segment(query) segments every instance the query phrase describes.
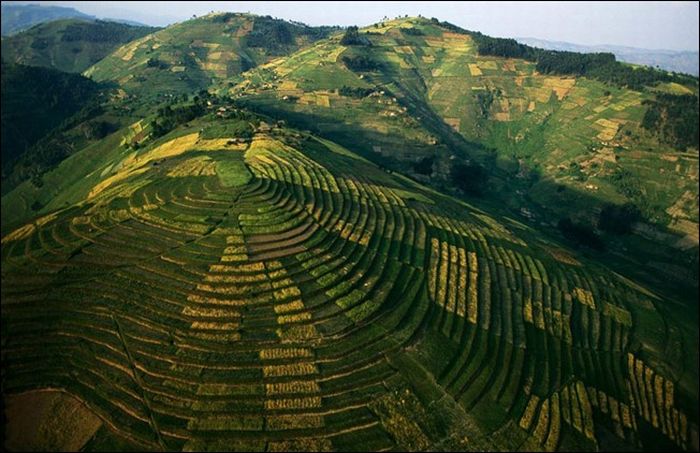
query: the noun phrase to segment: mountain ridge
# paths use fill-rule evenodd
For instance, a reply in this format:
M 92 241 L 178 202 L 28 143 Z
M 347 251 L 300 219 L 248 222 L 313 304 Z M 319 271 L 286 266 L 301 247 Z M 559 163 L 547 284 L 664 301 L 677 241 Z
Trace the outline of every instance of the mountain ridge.
M 612 52 L 621 61 L 655 67 L 659 67 L 663 69 L 698 76 L 699 72 L 698 66 L 700 52 L 689 50 L 649 49 L 615 45 L 590 45 L 578 44 L 560 41 L 553 41 L 534 38 L 514 38 L 520 42 L 537 47 L 554 50 L 564 50 L 587 53 L 598 52 Z
M 31 437 L 39 449 L 55 449 L 73 425 L 68 413 L 81 401 L 91 421 L 71 438 L 80 451 L 125 450 L 367 451 L 406 450 L 694 450 L 698 448 L 697 240 L 689 226 L 697 226 L 697 127 L 697 78 L 621 65 L 612 54 L 582 55 L 546 51 L 468 31 L 436 19 L 402 17 L 363 27 L 317 29 L 263 17 L 231 13 L 193 19 L 126 43 L 83 73 L 107 85 L 98 104 L 113 127 L 83 141 L 66 158 L 2 195 L 2 288 L 3 398 L 8 400 L 8 438 Z M 18 407 L 53 400 L 49 416 L 31 420 Z M 83 133 L 82 125 L 71 125 L 65 133 Z

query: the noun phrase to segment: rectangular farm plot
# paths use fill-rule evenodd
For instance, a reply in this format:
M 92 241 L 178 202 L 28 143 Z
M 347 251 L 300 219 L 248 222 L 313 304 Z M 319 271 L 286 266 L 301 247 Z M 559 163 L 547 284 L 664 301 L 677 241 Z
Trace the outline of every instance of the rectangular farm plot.
M 484 74 L 482 72 L 478 65 L 474 63 L 473 63 L 468 64 L 468 65 L 470 73 L 473 76 L 480 76 Z
M 265 377 L 275 377 L 298 376 L 317 374 L 319 369 L 312 363 L 295 363 L 293 364 L 273 365 L 263 366 L 263 372 Z
M 620 123 L 616 121 L 601 118 L 597 120 L 596 119 L 595 124 L 599 126 L 599 129 L 602 128 L 601 132 L 597 136 L 600 140 L 605 141 L 609 141 L 613 139 L 617 133 L 620 125 Z
M 433 238 L 431 242 L 431 258 L 428 276 L 429 280 L 429 293 L 434 302 L 443 307 L 448 311 L 467 318 L 469 322 L 475 324 L 478 316 L 478 261 L 475 253 Z

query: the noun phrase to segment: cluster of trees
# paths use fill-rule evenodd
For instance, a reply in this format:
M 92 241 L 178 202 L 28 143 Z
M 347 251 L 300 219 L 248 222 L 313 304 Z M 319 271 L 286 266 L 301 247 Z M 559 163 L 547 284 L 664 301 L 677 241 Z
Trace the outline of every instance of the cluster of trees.
M 648 106 L 641 125 L 646 129 L 658 132 L 661 140 L 679 149 L 685 149 L 689 147 L 699 148 L 699 133 L 698 124 L 699 120 L 698 95 L 676 95 L 659 93 L 654 100 L 646 100 L 642 103 Z
M 167 63 L 160 60 L 156 58 L 149 58 L 147 62 L 147 67 L 161 69 L 166 69 L 169 67 Z
M 601 239 L 590 226 L 574 222 L 568 218 L 564 218 L 559 220 L 557 227 L 564 237 L 571 242 L 577 245 L 585 246 L 595 250 L 601 251 L 605 250 L 605 245 Z
M 347 46 L 354 45 L 371 45 L 371 43 L 367 37 L 360 36 L 357 26 L 351 26 L 347 28 L 347 29 L 343 37 L 341 39 L 339 44 Z
M 113 123 L 104 120 L 94 119 L 86 122 L 80 125 L 80 130 L 88 140 L 100 140 L 118 129 L 118 126 Z
M 427 156 L 422 158 L 417 162 L 413 163 L 413 168 L 416 173 L 430 176 L 433 172 L 433 166 L 435 158 L 434 156 Z
M 413 36 L 422 36 L 426 34 L 420 29 L 415 27 L 410 27 L 412 28 L 401 28 L 401 32 L 406 35 Z
M 622 205 L 606 204 L 601 211 L 599 216 L 598 229 L 615 234 L 627 234 L 631 232 L 633 224 L 641 219 L 641 212 L 633 203 L 627 203 Z
M 482 91 L 477 93 L 476 98 L 480 109 L 480 113 L 483 118 L 487 118 L 489 113 L 490 108 L 493 103 L 494 99 L 494 94 L 491 90 Z
M 484 35 L 478 32 L 468 32 L 472 37 L 477 45 L 479 54 L 511 58 L 518 58 L 536 62 L 536 69 L 542 73 L 581 76 L 585 76 L 618 86 L 638 89 L 664 82 L 673 82 L 698 84 L 697 78 L 680 74 L 676 74 L 650 68 L 637 68 L 618 62 L 612 53 L 579 53 L 564 51 L 545 50 L 518 43 L 514 39 L 495 38 Z M 452 26 L 463 32 L 467 32 L 458 27 Z M 446 23 L 440 23 L 443 27 Z
M 128 42 L 138 38 L 149 32 L 157 30 L 157 28 L 141 26 L 133 26 L 115 22 L 97 20 L 89 22 L 82 21 L 68 24 L 63 31 L 61 36 L 61 40 L 67 42 L 81 41 L 96 42 Z
M 380 64 L 369 57 L 364 55 L 359 55 L 355 56 L 343 56 L 342 60 L 346 67 L 353 71 L 358 72 L 371 71 L 376 70 L 380 68 Z
M 247 36 L 247 45 L 250 47 L 264 48 L 273 53 L 284 52 L 290 45 L 294 44 L 294 37 L 289 25 L 281 21 L 267 20 L 261 18 L 256 20 L 253 30 Z
M 50 38 L 38 37 L 35 39 L 31 41 L 30 47 L 35 50 L 43 50 L 53 45 L 54 41 Z
M 338 88 L 338 93 L 343 96 L 350 97 L 359 98 L 363 98 L 369 95 L 374 92 L 374 89 L 370 88 L 353 87 L 349 87 L 345 85 L 339 89 Z
M 249 47 L 262 48 L 273 54 L 279 54 L 287 52 L 290 46 L 294 45 L 296 36 L 304 36 L 313 41 L 325 38 L 333 32 L 339 29 L 339 27 L 333 26 L 329 26 L 311 27 L 301 23 L 291 22 L 275 19 L 268 15 L 263 17 L 256 17 L 253 29 L 246 37 L 246 42 Z
M 450 172 L 450 176 L 453 184 L 465 193 L 470 195 L 481 196 L 484 192 L 488 178 L 488 174 L 485 168 L 477 163 L 471 162 L 457 162 L 452 165 Z
M 156 138 L 164 135 L 174 129 L 179 125 L 186 123 L 204 114 L 206 110 L 203 98 L 195 97 L 193 103 L 171 107 L 170 105 L 157 109 L 157 117 L 151 123 L 153 137 Z

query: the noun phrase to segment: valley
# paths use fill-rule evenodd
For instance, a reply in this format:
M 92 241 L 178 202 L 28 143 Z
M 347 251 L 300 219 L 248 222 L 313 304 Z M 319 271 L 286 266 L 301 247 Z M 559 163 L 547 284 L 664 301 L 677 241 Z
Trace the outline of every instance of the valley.
M 567 54 L 541 54 L 433 19 L 406 16 L 360 28 L 316 27 L 250 14 L 216 13 L 183 22 L 131 39 L 78 71 L 95 91 L 92 114 L 70 112 L 38 145 L 28 145 L 13 168 L 3 167 L 2 226 L 2 383 L 9 448 L 144 451 L 485 451 L 698 450 L 698 159 L 697 136 L 697 77 L 657 72 L 632 73 L 625 83 L 608 79 L 609 61 L 583 75 L 561 72 Z M 73 146 L 50 164 L 45 157 L 61 141 Z M 42 410 L 34 423 L 22 408 L 31 402 Z M 3 131 L 16 118 L 3 116 Z M 7 68 L 3 61 L 3 104 Z

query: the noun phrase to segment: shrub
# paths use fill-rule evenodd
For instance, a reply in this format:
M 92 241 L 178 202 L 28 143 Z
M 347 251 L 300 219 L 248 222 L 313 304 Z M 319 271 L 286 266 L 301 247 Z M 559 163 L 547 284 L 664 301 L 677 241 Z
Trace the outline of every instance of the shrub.
M 557 227 L 566 239 L 576 244 L 585 246 L 595 250 L 601 251 L 605 249 L 604 244 L 597 234 L 594 232 L 592 227 L 586 225 L 574 223 L 568 218 L 564 218 L 559 220 Z
M 363 71 L 370 71 L 375 70 L 380 68 L 380 65 L 375 61 L 368 57 L 363 55 L 351 57 L 346 56 L 342 57 L 343 63 L 351 70 L 356 72 Z
M 361 37 L 358 30 L 358 26 L 349 26 L 346 32 L 341 39 L 339 44 L 347 46 L 354 45 L 371 45 L 371 42 L 365 37 Z
M 599 217 L 598 226 L 601 230 L 616 234 L 626 234 L 630 233 L 632 224 L 641 218 L 640 210 L 633 204 L 628 203 L 623 205 L 608 204 L 603 207 Z
M 371 94 L 374 90 L 371 88 L 352 87 L 344 86 L 338 90 L 338 93 L 343 96 L 350 97 L 359 98 L 363 98 Z
M 484 187 L 488 179 L 487 171 L 481 165 L 473 163 L 457 163 L 452 166 L 450 175 L 452 181 L 455 186 L 464 192 L 471 195 L 482 195 Z
M 434 156 L 422 157 L 418 162 L 413 164 L 414 171 L 419 174 L 427 175 L 431 175 L 433 172 Z

